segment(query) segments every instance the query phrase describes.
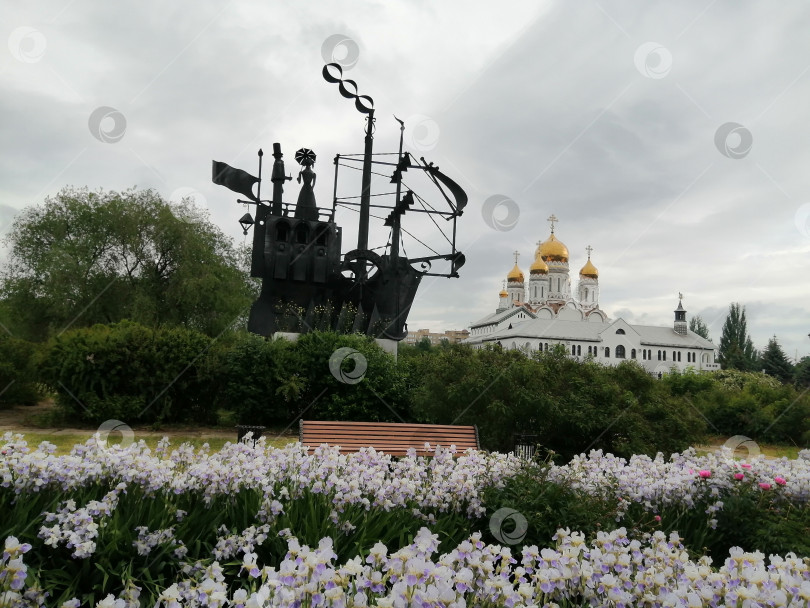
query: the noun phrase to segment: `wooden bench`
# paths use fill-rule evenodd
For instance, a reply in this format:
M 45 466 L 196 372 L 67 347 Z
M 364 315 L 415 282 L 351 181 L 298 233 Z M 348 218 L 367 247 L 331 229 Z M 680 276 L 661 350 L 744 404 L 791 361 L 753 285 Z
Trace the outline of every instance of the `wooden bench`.
M 361 447 L 373 447 L 377 450 L 393 456 L 405 456 L 409 448 L 415 448 L 418 455 L 425 455 L 425 443 L 429 443 L 432 450 L 438 445 L 446 449 L 455 444 L 458 454 L 469 448 L 480 449 L 477 426 L 434 425 L 416 424 L 325 421 L 311 421 L 299 420 L 299 439 L 302 444 L 311 447 L 327 444 L 340 446 L 341 453 L 357 452 Z

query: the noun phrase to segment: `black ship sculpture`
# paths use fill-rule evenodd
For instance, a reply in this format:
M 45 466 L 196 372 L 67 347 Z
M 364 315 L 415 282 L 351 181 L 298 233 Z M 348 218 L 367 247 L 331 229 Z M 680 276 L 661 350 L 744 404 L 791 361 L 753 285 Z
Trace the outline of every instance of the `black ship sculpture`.
M 304 332 L 317 327 L 346 332 L 357 332 L 397 341 L 407 337 L 407 317 L 423 276 L 459 277 L 458 272 L 465 262 L 465 256 L 456 249 L 456 223 L 468 201 L 463 188 L 422 157 L 417 161 L 403 149 L 404 124 L 400 119 L 400 140 L 398 153 L 376 154 L 372 152 L 375 121 L 372 98 L 357 94 L 356 82 L 343 79 L 340 64 L 328 64 L 322 69 L 325 80 L 338 85 L 341 95 L 355 101 L 356 108 L 366 116 L 364 153 L 335 156 L 334 195 L 331 208 L 318 208 L 314 194 L 316 153 L 307 148 L 298 149 L 294 158 L 301 166 L 297 181 L 302 185 L 295 205 L 284 199 L 284 184 L 293 178 L 286 175 L 280 143 L 273 143 L 272 200 L 261 199 L 261 172 L 263 152 L 259 150 L 259 177 L 221 162 L 213 161 L 213 181 L 249 198 L 236 202 L 256 205 L 255 218 L 248 212 L 240 220 L 245 236 L 253 226 L 251 276 L 262 279 L 261 293 L 249 312 L 248 331 L 265 336 L 291 330 L 290 318 L 297 317 L 296 331 Z M 403 233 L 413 236 L 401 224 L 405 212 L 428 214 L 451 249 L 443 254 L 429 246 L 430 255 L 410 259 L 403 254 Z M 359 212 L 357 247 L 342 255 L 342 232 L 335 220 L 337 208 L 352 209 Z M 378 248 L 368 248 L 370 210 L 388 210 L 383 224 L 390 228 L 388 243 Z M 439 201 L 438 205 L 408 188 L 403 173 L 422 172 L 434 188 L 433 197 Z M 359 196 L 339 196 L 339 181 L 346 170 L 361 171 L 361 191 Z M 389 176 L 394 192 L 373 194 L 371 190 L 372 174 Z M 435 218 L 445 220 L 444 228 Z

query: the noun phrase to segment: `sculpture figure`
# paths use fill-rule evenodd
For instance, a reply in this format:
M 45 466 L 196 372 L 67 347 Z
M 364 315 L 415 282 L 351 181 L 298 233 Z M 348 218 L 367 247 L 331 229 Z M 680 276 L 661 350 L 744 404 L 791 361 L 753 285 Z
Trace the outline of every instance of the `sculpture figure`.
M 314 189 L 316 173 L 311 169 L 315 162 L 316 156 L 310 149 L 303 148 L 297 151 L 295 157 L 302 167 L 297 179 L 299 184 L 303 182 L 297 201 L 295 213 L 295 218 L 299 219 L 314 220 L 318 220 L 318 212 L 315 198 Z

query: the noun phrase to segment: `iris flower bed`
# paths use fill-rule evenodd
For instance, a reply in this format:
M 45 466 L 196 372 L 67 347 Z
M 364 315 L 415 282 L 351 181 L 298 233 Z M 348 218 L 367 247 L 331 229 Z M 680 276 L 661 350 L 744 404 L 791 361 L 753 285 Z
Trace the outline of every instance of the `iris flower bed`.
M 810 600 L 810 558 L 734 550 L 717 564 L 686 549 L 679 534 L 618 527 L 634 508 L 662 521 L 674 511 L 708 504 L 704 525 L 710 530 L 714 513 L 723 510 L 723 497 L 742 490 L 760 492 L 767 504 L 805 505 L 810 487 L 810 460 L 738 463 L 723 455 L 697 458 L 691 451 L 665 459 L 634 458 L 628 462 L 598 453 L 547 470 L 547 482 L 575 486 L 581 491 L 612 495 L 619 504 L 617 528 L 591 537 L 563 528 L 542 547 L 527 545 L 504 546 L 487 541 L 487 514 L 500 506 L 483 503 L 483 490 L 501 487 L 525 469 L 513 456 L 472 451 L 456 456 L 447 451 L 395 459 L 371 450 L 345 456 L 327 446 L 308 451 L 296 443 L 281 449 L 230 443 L 217 453 L 185 445 L 173 448 L 164 439 L 154 452 L 141 442 L 122 449 L 93 439 L 58 458 L 47 442 L 31 449 L 20 435 L 5 434 L 0 442 L 0 541 L 4 549 L 0 563 L 0 606 L 137 606 L 374 606 L 806 606 Z

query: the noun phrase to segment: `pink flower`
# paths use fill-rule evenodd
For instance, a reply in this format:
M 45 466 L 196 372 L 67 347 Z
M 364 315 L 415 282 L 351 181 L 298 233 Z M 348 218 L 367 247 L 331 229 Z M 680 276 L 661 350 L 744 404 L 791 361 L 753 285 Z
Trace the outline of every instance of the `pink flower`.
M 779 485 L 784 485 L 786 484 L 786 480 L 782 477 L 780 476 L 778 476 L 774 478 L 774 482 L 778 484 Z
M 742 468 L 749 469 L 751 468 L 751 465 L 747 463 L 741 463 L 740 465 Z
M 711 471 L 707 470 L 700 470 L 699 472 L 699 476 L 702 478 L 707 478 L 711 477 Z
M 660 515 L 654 515 L 656 516 L 654 518 L 656 522 L 660 522 L 661 520 L 662 519 Z
M 694 473 L 693 469 L 689 469 L 689 474 L 693 474 Z
M 771 489 L 771 484 L 767 483 L 759 483 L 759 487 L 764 490 L 768 490 Z
M 741 480 L 744 478 L 744 474 L 742 473 L 737 473 L 733 475 L 736 480 Z

